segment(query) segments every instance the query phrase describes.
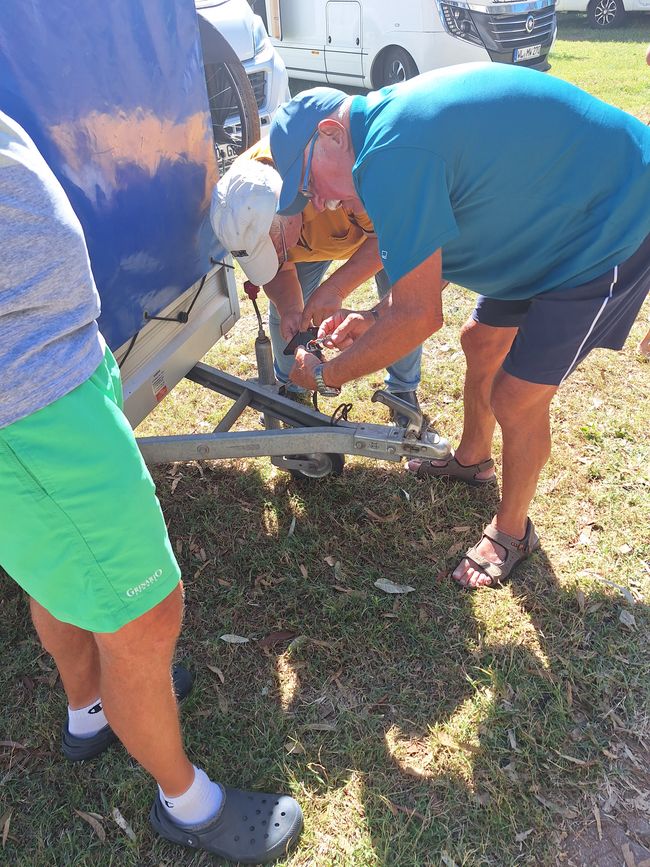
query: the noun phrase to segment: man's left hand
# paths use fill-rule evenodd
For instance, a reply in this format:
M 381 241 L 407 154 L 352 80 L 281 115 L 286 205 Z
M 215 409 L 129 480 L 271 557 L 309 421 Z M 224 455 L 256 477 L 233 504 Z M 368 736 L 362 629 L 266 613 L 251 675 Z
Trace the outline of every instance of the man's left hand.
M 317 357 L 312 353 L 307 351 L 303 346 L 299 346 L 296 350 L 295 355 L 295 362 L 289 375 L 291 382 L 306 389 L 314 391 L 317 387 L 316 381 L 313 374 L 314 368 L 320 363 Z

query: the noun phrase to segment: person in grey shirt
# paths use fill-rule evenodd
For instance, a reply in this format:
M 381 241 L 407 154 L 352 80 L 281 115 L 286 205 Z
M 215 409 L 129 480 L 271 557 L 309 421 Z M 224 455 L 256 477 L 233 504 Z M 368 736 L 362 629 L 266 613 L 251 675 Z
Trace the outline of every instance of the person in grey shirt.
M 68 700 L 68 715 L 63 727 L 62 751 L 71 762 L 94 758 L 118 739 L 159 784 L 149 821 L 165 839 L 211 852 L 234 861 L 265 862 L 283 855 L 300 833 L 303 818 L 297 801 L 287 796 L 245 792 L 218 784 L 190 762 L 183 748 L 176 698 L 183 698 L 192 686 L 187 670 L 171 666 L 183 612 L 182 583 L 152 482 L 122 408 L 119 368 L 97 328 L 100 303 L 81 226 L 60 184 L 22 127 L 0 112 L 0 515 L 0 565 L 29 595 L 32 618 L 43 647 L 54 657 Z M 246 814 L 264 816 L 257 834 L 251 833 Z

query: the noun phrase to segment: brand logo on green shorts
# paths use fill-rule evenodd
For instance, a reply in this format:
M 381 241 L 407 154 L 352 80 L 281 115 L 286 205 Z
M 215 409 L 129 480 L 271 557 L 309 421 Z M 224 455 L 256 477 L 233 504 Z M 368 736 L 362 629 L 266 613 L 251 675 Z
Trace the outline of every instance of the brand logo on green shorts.
M 127 597 L 133 597 L 148 589 L 152 585 L 163 575 L 163 569 L 157 569 L 153 574 L 149 576 L 141 583 L 127 590 L 126 593 Z

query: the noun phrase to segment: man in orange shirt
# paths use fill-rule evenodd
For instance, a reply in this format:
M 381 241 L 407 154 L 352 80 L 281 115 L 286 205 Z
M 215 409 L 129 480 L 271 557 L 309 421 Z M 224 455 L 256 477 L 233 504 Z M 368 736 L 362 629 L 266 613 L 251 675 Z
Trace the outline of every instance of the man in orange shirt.
M 275 377 L 284 385 L 287 395 L 305 400 L 309 393 L 288 381 L 294 358 L 283 354 L 284 347 L 301 328 L 301 320 L 311 319 L 317 325 L 343 306 L 343 299 L 370 277 L 375 276 L 380 299 L 389 293 L 390 285 L 382 267 L 373 226 L 360 204 L 356 211 L 332 201 L 322 213 L 310 206 L 294 217 L 283 217 L 275 213 L 281 182 L 273 166 L 268 139 L 264 139 L 240 157 L 216 186 L 213 196 L 211 217 L 215 234 L 238 261 L 252 283 L 262 285 L 271 302 L 269 312 L 269 329 L 274 353 Z M 387 368 L 386 386 L 388 391 L 417 407 L 417 389 L 420 379 L 421 347 Z M 327 279 L 322 280 L 332 261 L 344 261 Z

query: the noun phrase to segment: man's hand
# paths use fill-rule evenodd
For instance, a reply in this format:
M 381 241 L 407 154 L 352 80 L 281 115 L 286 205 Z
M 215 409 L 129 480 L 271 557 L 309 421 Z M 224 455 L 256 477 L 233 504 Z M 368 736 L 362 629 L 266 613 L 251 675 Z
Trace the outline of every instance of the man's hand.
M 313 321 L 314 325 L 319 326 L 325 319 L 341 309 L 344 297 L 336 287 L 328 280 L 319 287 L 312 295 L 307 302 L 303 313 L 300 325 L 300 330 L 306 330 Z
M 312 353 L 307 351 L 302 345 L 296 349 L 295 356 L 295 362 L 289 375 L 291 382 L 301 387 L 312 391 L 316 390 L 317 386 L 313 373 L 314 368 L 320 363 L 319 359 Z
M 370 328 L 375 320 L 372 314 L 357 312 L 341 309 L 322 323 L 318 332 L 318 338 L 325 338 L 325 345 L 333 347 L 339 350 L 343 350 L 349 347 Z
M 280 314 L 280 331 L 282 338 L 288 342 L 301 330 L 307 330 L 301 328 L 302 310 L 294 308 Z

